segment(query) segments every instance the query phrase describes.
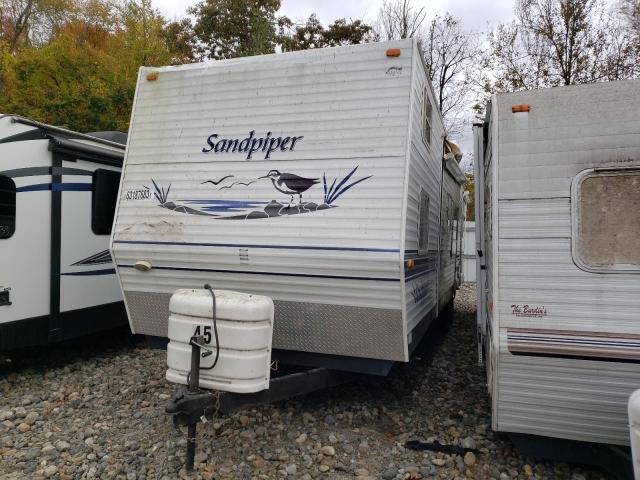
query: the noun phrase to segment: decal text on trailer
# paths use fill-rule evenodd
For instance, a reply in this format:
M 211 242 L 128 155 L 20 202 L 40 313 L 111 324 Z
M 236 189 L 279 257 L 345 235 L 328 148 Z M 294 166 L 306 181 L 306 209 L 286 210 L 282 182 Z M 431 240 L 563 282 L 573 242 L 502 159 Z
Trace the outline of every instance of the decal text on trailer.
M 264 159 L 269 159 L 272 153 L 276 151 L 293 151 L 297 142 L 302 140 L 304 136 L 271 137 L 272 131 L 267 132 L 266 137 L 255 137 L 255 130 L 251 130 L 248 137 L 241 139 L 229 139 L 225 138 L 219 139 L 219 135 L 214 133 L 209 136 L 206 140 L 207 145 L 202 149 L 202 153 L 233 153 L 238 152 L 247 154 L 246 159 L 250 160 L 253 154 L 259 151 L 264 153 Z

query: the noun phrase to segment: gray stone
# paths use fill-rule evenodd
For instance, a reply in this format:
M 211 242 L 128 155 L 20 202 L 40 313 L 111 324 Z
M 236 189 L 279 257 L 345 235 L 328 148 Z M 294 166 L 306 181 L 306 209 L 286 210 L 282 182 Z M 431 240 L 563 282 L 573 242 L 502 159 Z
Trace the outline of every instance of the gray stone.
M 0 411 L 0 421 L 11 420 L 15 419 L 15 415 L 13 411 L 9 410 L 2 410 L 4 411 Z
M 461 441 L 461 445 L 463 448 L 470 449 L 476 449 L 476 441 L 471 437 L 466 437 Z
M 391 480 L 395 478 L 398 473 L 399 469 L 396 467 L 388 467 L 382 474 L 382 479 L 385 480 Z
M 39 416 L 37 412 L 32 411 L 27 414 L 24 419 L 24 422 L 31 426 L 33 426 L 38 418 Z
M 324 446 L 322 447 L 321 447 L 320 451 L 323 455 L 330 456 L 334 456 L 335 454 L 335 450 L 333 446 Z
M 70 444 L 67 442 L 63 440 L 59 440 L 61 441 L 56 442 L 55 447 L 60 451 L 65 451 L 69 449 L 70 448 Z

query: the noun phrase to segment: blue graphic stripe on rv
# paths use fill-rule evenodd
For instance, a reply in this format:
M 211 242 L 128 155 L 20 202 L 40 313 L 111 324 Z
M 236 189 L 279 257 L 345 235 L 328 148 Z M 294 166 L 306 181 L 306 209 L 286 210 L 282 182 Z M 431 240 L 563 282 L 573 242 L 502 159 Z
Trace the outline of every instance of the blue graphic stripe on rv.
M 115 274 L 115 268 L 109 269 L 93 270 L 85 271 L 71 272 L 61 273 L 61 275 L 70 276 L 93 276 L 104 275 Z
M 113 243 L 128 244 L 159 245 L 184 246 L 228 247 L 235 248 L 252 248 L 275 249 L 308 250 L 337 251 L 355 251 L 383 253 L 399 253 L 400 249 L 390 249 L 371 247 L 350 247 L 328 246 L 291 245 L 246 244 L 210 243 L 182 242 L 154 241 L 128 240 L 114 240 Z
M 401 280 L 399 278 L 381 277 L 342 276 L 338 275 L 310 274 L 304 273 L 282 272 L 248 271 L 244 270 L 211 269 L 182 267 L 158 266 L 153 266 L 153 270 L 191 271 L 196 272 L 226 273 L 239 274 L 259 275 L 280 276 L 286 276 L 310 278 L 321 278 L 328 279 L 351 280 L 376 281 L 397 282 Z M 134 268 L 133 265 L 118 264 L 118 268 Z
M 43 191 L 51 190 L 56 191 L 92 191 L 92 184 L 88 183 L 43 183 L 41 184 L 36 184 L 24 186 L 16 188 L 16 192 Z

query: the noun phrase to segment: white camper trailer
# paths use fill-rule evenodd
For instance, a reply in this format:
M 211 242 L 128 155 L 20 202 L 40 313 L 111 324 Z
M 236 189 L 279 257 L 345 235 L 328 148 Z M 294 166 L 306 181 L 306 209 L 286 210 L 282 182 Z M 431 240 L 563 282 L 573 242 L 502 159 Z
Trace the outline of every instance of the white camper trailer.
M 99 132 L 87 135 L 9 115 L 0 115 L 0 351 L 64 340 L 126 323 L 126 316 L 108 247 L 108 243 L 115 206 L 126 135 L 116 132 Z
M 383 371 L 391 361 L 405 361 L 431 321 L 451 303 L 459 281 L 463 175 L 445 138 L 442 123 L 416 41 L 404 40 L 159 68 L 141 68 L 111 245 L 133 332 L 166 338 L 170 296 L 177 288 L 200 288 L 205 283 L 224 289 L 269 296 L 275 300 L 274 348 L 294 362 L 354 369 L 355 359 L 380 360 Z
M 491 100 L 484 125 L 474 126 L 476 154 L 476 200 L 479 261 L 478 280 L 478 318 L 492 401 L 492 425 L 495 430 L 605 444 L 628 445 L 629 435 L 626 405 L 630 394 L 640 386 L 640 126 L 640 80 L 635 80 L 495 95 Z

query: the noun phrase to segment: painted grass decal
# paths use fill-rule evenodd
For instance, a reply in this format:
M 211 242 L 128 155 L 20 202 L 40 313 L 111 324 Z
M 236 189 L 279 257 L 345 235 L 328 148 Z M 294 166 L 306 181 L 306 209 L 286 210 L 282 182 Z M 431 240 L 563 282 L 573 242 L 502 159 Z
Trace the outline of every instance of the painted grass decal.
M 345 185 L 351 178 L 358 168 L 357 165 L 352 171 L 339 182 L 336 187 L 335 184 L 337 179 L 334 179 L 330 187 L 327 189 L 326 175 L 323 173 L 324 198 L 324 202 L 329 205 L 330 205 L 352 187 L 372 177 L 372 175 L 363 178 L 355 181 L 347 185 Z
M 160 204 L 165 204 L 167 201 L 168 195 L 171 187 L 170 183 L 165 193 L 164 187 L 160 188 L 152 178 L 152 180 L 155 190 L 154 195 L 157 200 L 158 200 Z

